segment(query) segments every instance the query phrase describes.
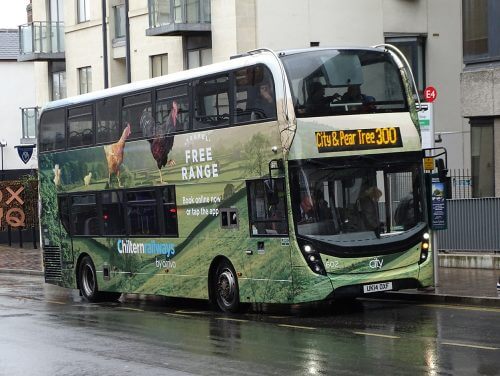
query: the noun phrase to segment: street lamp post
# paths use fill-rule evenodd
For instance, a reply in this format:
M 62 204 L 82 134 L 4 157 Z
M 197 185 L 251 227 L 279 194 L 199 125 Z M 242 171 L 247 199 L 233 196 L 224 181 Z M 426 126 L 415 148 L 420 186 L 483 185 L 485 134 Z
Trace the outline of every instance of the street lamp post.
M 7 147 L 7 141 L 4 139 L 2 139 L 1 141 L 0 139 L 1 157 L 1 165 L 2 177 L 1 179 L 3 182 L 4 178 L 4 165 L 3 150 L 6 145 Z

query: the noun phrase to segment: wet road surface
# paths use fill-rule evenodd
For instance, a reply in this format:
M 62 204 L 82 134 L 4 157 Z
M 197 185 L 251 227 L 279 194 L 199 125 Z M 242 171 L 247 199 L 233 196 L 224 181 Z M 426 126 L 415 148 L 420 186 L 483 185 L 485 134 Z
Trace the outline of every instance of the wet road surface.
M 107 303 L 91 304 L 81 300 L 77 292 L 45 284 L 42 277 L 5 274 L 0 274 L 0 375 L 257 375 L 500 375 L 500 309 L 462 306 L 415 304 L 390 301 L 364 300 L 354 303 L 334 306 L 302 307 L 289 313 L 273 305 L 264 313 L 256 313 L 250 310 L 241 314 L 228 316 L 211 310 L 207 304 L 194 301 L 158 299 L 137 299 L 129 295 L 122 303 Z

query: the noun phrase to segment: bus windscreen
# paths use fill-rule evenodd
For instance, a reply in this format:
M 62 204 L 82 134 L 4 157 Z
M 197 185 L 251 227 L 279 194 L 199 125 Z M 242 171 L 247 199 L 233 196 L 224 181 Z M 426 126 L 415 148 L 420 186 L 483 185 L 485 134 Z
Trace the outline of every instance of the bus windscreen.
M 388 53 L 370 50 L 344 50 L 327 49 L 323 50 L 294 53 L 282 56 L 282 60 L 286 70 L 291 88 L 296 117 L 313 117 L 364 113 L 397 112 L 408 111 L 404 88 L 398 68 Z

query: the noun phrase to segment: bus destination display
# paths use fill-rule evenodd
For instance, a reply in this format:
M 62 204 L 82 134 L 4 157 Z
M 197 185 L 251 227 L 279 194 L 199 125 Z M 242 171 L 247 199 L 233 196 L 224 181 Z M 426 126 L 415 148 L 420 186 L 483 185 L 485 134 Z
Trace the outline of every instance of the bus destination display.
M 385 127 L 383 128 L 325 131 L 315 132 L 317 149 L 319 153 L 356 150 L 362 150 L 401 147 L 403 146 L 399 127 Z

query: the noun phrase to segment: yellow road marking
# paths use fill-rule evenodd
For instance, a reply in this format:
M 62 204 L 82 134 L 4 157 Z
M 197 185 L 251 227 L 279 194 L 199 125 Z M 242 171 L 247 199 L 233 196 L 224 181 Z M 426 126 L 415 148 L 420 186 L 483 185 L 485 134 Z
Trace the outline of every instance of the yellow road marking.
M 143 311 L 145 310 L 141 309 L 126 307 L 115 307 L 118 309 L 125 310 L 136 311 L 141 312 L 145 312 Z
M 164 315 L 176 317 L 189 318 L 190 318 L 190 316 L 185 314 L 171 313 L 161 313 Z
M 225 317 L 218 317 L 215 319 L 220 320 L 228 321 L 239 322 L 248 322 L 248 320 L 240 319 L 231 318 Z
M 64 302 L 54 301 L 50 300 L 46 300 L 47 303 L 56 304 L 63 305 L 67 304 Z
M 208 315 L 209 313 L 210 312 L 202 311 L 193 311 L 177 310 L 176 313 L 192 315 Z
M 448 345 L 452 346 L 465 347 L 478 349 L 491 350 L 500 350 L 500 348 L 485 346 L 469 344 L 460 343 L 450 342 L 441 342 L 442 345 Z
M 400 339 L 400 337 L 399 336 L 389 335 L 380 334 L 376 333 L 362 332 L 353 332 L 354 334 L 361 335 L 379 337 L 383 338 L 396 339 Z
M 311 330 L 315 330 L 317 329 L 313 327 L 301 326 L 292 325 L 282 324 L 278 324 L 278 326 L 290 328 L 301 329 Z

